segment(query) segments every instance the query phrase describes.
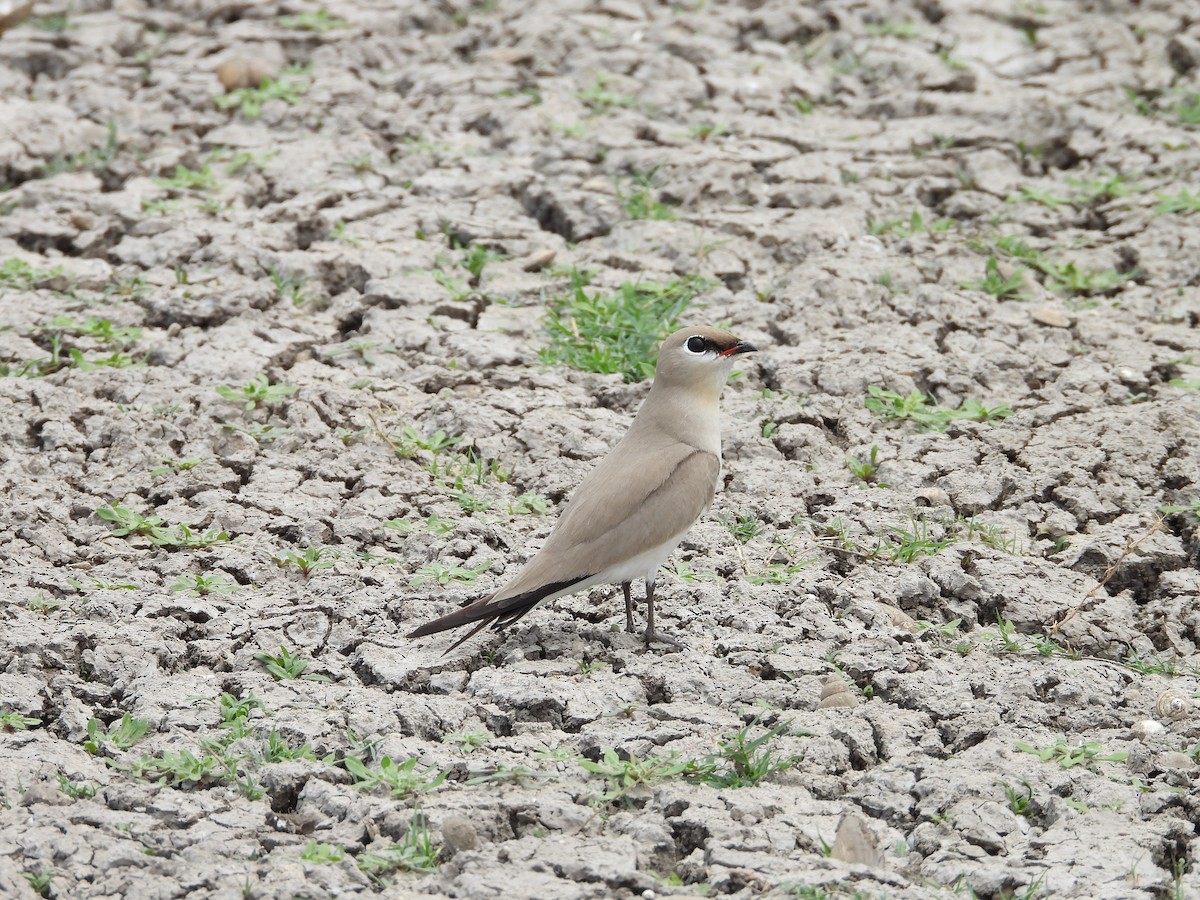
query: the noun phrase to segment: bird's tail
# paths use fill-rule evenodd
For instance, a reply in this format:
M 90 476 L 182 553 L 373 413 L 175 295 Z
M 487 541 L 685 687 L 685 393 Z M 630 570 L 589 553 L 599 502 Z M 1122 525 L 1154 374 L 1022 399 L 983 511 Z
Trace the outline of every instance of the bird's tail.
M 449 653 L 490 624 L 494 630 L 500 631 L 518 621 L 544 599 L 557 594 L 593 576 L 585 575 L 578 578 L 547 584 L 516 595 L 505 596 L 500 592 L 470 603 L 453 612 L 426 623 L 407 634 L 410 639 L 438 633 L 474 623 L 479 623 L 445 651 Z

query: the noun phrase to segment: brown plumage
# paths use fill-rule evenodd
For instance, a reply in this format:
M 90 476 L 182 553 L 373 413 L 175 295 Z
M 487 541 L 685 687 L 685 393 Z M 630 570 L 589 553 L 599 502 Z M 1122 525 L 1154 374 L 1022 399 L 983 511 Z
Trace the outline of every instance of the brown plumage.
M 756 348 L 718 328 L 696 327 L 679 330 L 665 339 L 660 349 L 655 380 L 629 431 L 576 489 L 540 551 L 514 577 L 493 594 L 413 630 L 408 637 L 419 637 L 474 623 L 479 623 L 448 649 L 452 650 L 490 623 L 498 631 L 516 622 L 539 603 L 601 583 L 620 583 L 626 595 L 626 629 L 633 630 L 629 583 L 639 577 L 647 579 L 647 641 L 675 643 L 654 630 L 653 590 L 655 573 L 695 520 L 712 502 L 720 467 L 719 397 L 735 356 Z

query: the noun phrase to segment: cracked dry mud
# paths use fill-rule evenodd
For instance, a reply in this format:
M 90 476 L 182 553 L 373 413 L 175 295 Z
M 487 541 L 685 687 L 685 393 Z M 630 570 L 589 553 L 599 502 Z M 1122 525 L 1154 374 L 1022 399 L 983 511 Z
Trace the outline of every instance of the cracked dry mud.
M 0 595 L 0 895 L 86 898 L 414 896 L 582 898 L 719 894 L 741 897 L 1200 897 L 1198 514 L 1200 483 L 1200 25 L 1189 2 L 1085 3 L 540 0 L 288 3 L 85 1 L 44 6 L 0 36 Z M 704 278 L 685 321 L 721 322 L 761 347 L 724 394 L 725 470 L 716 502 L 683 542 L 659 582 L 661 624 L 690 649 L 650 654 L 626 633 L 617 589 L 568 597 L 444 657 L 445 639 L 407 642 L 405 631 L 502 581 L 539 543 L 571 488 L 627 427 L 647 384 L 542 362 L 547 304 L 573 293 L 572 272 L 592 272 L 585 294 Z M 268 66 L 285 86 L 255 109 L 220 104 L 219 64 Z M 975 411 L 938 429 L 885 416 L 916 389 L 935 408 Z M 286 650 L 320 678 L 275 678 L 257 655 Z M 728 749 L 740 731 L 769 772 L 757 785 Z M 254 384 L 294 386 L 253 404 L 226 397 Z M 111 523 L 113 504 L 146 518 Z

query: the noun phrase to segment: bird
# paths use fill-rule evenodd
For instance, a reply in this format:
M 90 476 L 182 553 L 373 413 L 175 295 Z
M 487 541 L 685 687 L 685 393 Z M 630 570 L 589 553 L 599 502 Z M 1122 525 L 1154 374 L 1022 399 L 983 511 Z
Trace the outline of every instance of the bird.
M 654 599 L 656 573 L 699 516 L 713 503 L 721 464 L 719 398 L 736 358 L 758 348 L 717 327 L 697 326 L 674 331 L 661 342 L 654 380 L 627 433 L 580 483 L 568 501 L 541 549 L 508 581 L 493 593 L 410 631 L 408 638 L 418 638 L 475 623 L 474 627 L 446 650 L 448 654 L 488 625 L 498 632 L 516 623 L 539 604 L 601 584 L 621 584 L 625 602 L 626 631 L 634 633 L 632 581 L 645 579 L 646 627 L 642 636 L 647 650 L 655 642 L 682 649 L 684 645 L 656 630 Z

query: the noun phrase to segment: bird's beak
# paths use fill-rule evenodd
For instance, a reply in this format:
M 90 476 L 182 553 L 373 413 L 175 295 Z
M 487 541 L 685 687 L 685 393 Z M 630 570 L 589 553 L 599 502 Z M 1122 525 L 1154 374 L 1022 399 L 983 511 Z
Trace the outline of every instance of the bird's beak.
M 747 353 L 756 352 L 757 348 L 752 344 L 746 341 L 739 340 L 734 346 L 724 350 L 719 354 L 723 357 L 732 356 Z

